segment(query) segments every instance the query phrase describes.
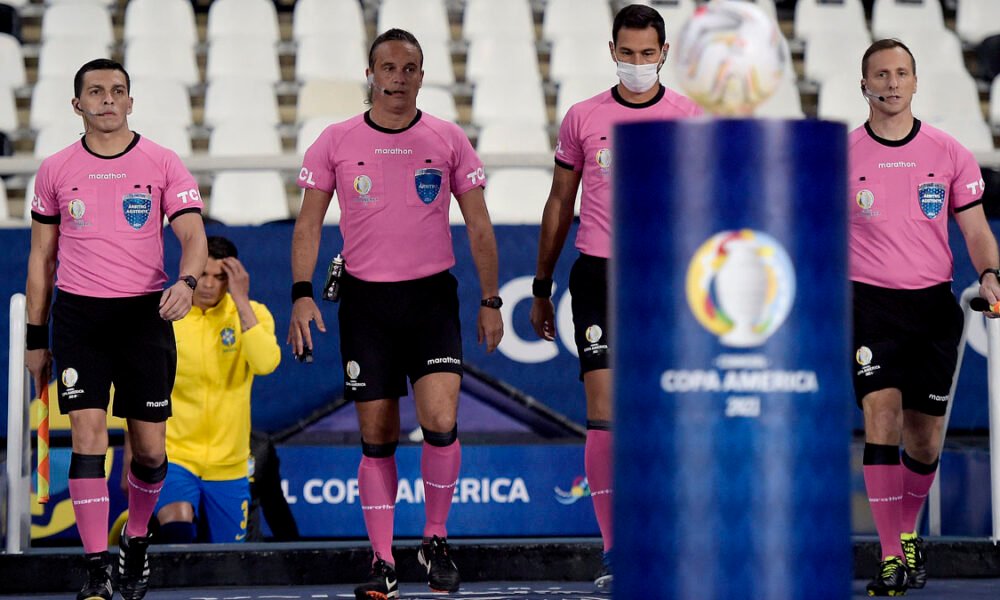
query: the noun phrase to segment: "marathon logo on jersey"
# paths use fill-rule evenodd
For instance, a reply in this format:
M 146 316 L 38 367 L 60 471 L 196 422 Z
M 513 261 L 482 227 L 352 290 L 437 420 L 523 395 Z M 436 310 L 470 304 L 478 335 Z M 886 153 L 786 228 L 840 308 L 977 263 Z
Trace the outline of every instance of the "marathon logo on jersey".
M 443 175 L 441 170 L 434 168 L 422 168 L 415 171 L 414 178 L 415 185 L 418 196 L 424 204 L 430 204 L 436 199 L 440 191 Z
M 945 197 L 945 186 L 940 183 L 923 183 L 918 186 L 918 197 L 921 210 L 926 217 L 930 219 L 936 218 L 941 212 L 944 205 Z
M 134 230 L 140 230 L 149 218 L 151 212 L 152 200 L 151 193 L 127 193 L 122 200 L 122 207 L 125 218 L 128 223 Z

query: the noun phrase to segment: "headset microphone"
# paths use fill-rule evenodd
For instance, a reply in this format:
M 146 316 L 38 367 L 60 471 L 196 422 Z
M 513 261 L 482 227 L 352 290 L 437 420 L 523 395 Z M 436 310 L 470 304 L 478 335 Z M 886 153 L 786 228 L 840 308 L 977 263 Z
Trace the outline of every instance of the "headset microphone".
M 863 95 L 871 99 L 877 100 L 881 102 L 885 102 L 885 97 L 877 95 L 873 93 L 868 90 L 867 86 L 862 85 L 862 91 Z

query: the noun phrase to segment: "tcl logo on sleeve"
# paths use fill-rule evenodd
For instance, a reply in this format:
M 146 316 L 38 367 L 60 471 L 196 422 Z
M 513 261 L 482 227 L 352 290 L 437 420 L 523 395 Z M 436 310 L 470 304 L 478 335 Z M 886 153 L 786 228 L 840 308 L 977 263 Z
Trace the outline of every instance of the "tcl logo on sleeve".
M 972 194 L 976 194 L 981 191 L 985 192 L 985 181 L 981 178 L 980 180 L 972 183 L 966 184 L 966 188 L 969 189 Z
M 197 188 L 193 188 L 188 190 L 179 192 L 177 196 L 181 201 L 183 203 L 194 202 L 200 200 L 200 195 Z
M 309 185 L 315 186 L 316 185 L 313 179 L 313 173 L 307 169 L 303 167 L 300 171 L 298 178 L 301 181 Z
M 473 184 L 481 183 L 485 181 L 485 173 L 483 168 L 480 167 L 468 173 L 466 176 L 470 181 Z

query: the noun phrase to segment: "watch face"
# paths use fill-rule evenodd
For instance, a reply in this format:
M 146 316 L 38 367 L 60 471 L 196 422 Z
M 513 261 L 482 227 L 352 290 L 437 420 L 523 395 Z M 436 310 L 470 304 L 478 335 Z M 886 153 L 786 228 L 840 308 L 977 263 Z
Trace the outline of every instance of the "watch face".
M 502 301 L 500 297 L 493 297 L 485 299 L 481 300 L 481 305 L 487 307 L 497 309 L 501 308 L 502 304 Z

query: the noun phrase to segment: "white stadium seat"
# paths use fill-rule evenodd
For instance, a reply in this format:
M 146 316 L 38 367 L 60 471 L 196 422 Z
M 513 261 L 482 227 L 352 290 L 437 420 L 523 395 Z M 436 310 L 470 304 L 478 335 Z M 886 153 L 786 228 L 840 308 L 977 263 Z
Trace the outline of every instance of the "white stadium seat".
M 367 64 L 367 51 L 360 41 L 346 37 L 342 38 L 335 35 L 309 35 L 298 39 L 295 66 L 296 80 L 300 82 L 315 80 L 344 81 L 362 84 L 366 82 L 365 71 Z
M 477 152 L 481 154 L 505 154 L 514 155 L 538 153 L 551 153 L 551 146 L 547 129 L 543 126 L 527 124 L 509 124 L 503 123 L 484 126 L 479 134 L 476 147 Z
M 206 81 L 210 82 L 224 78 L 235 78 L 259 81 L 274 84 L 281 80 L 280 68 L 276 49 L 274 43 L 262 37 L 246 36 L 230 36 L 214 40 L 209 44 L 206 68 Z
M 535 30 L 531 4 L 529 0 L 505 0 L 501 2 L 494 0 L 467 0 L 463 17 L 463 37 L 469 41 L 487 38 L 496 38 L 504 40 L 535 41 Z
M 610 5 L 606 0 L 547 0 L 543 17 L 543 37 L 549 41 L 564 37 L 594 38 L 607 40 L 610 36 L 612 25 L 612 17 Z
M 522 123 L 540 125 L 547 125 L 547 111 L 542 87 L 536 82 L 523 79 L 490 78 L 479 82 L 475 86 L 472 104 L 472 123 L 481 126 L 497 123 Z M 517 98 L 517 102 L 511 102 L 510 98 Z
M 9 135 L 13 132 L 18 129 L 18 119 L 15 95 L 12 87 L 0 82 L 0 131 Z
M 67 78 L 71 80 L 82 65 L 87 62 L 94 59 L 111 57 L 108 46 L 99 40 L 86 38 L 53 38 L 42 43 L 39 50 L 37 75 L 38 79 L 47 78 Z
M 74 94 L 73 83 L 63 78 L 57 79 L 41 79 L 32 86 L 32 94 L 30 107 L 29 126 L 33 129 L 38 130 L 51 123 L 60 121 L 75 120 L 82 130 L 82 123 L 72 108 L 71 100 Z
M 963 42 L 972 45 L 978 45 L 987 37 L 1000 33 L 1000 3 L 995 0 L 958 0 L 955 27 L 957 33 Z
M 501 225 L 506 224 L 526 224 L 535 225 L 541 222 L 542 213 L 551 187 L 552 173 L 551 169 L 531 168 L 506 168 L 492 170 L 487 173 L 487 182 L 485 190 L 486 201 L 492 223 Z
M 38 131 L 34 144 L 33 157 L 42 159 L 63 149 L 80 139 L 83 134 L 83 124 L 81 119 L 74 120 L 63 120 L 50 123 Z
M 398 28 L 411 32 L 421 44 L 433 41 L 441 42 L 450 40 L 450 26 L 448 20 L 446 6 L 442 0 L 382 0 L 377 19 L 377 32 L 382 33 L 392 28 Z
M 541 78 L 539 67 L 537 50 L 533 41 L 527 40 L 508 40 L 484 38 L 470 41 L 467 56 L 465 75 L 467 82 L 475 83 L 486 77 L 517 78 L 531 79 L 540 82 Z
M 109 46 L 115 42 L 111 16 L 107 8 L 93 3 L 61 3 L 46 8 L 42 18 L 41 39 L 42 43 L 57 38 L 85 38 L 97 41 Z
M 192 153 L 192 144 L 190 135 L 186 127 L 178 123 L 154 118 L 143 118 L 136 119 L 130 118 L 129 123 L 130 129 L 154 142 L 175 152 L 182 158 L 190 157 Z
M 356 42 L 361 45 L 365 45 L 367 34 L 361 4 L 356 0 L 299 0 L 295 3 L 293 17 L 293 38 L 297 40 L 316 35 L 334 37 L 344 42 Z
M 169 38 L 171 47 L 178 45 L 194 46 L 198 41 L 194 12 L 190 0 L 130 0 L 125 7 L 123 38 L 126 44 L 132 41 L 149 37 L 162 37 Z
M 240 121 L 255 120 L 271 125 L 277 125 L 280 121 L 277 98 L 271 85 L 265 82 L 233 79 L 225 79 L 209 83 L 205 95 L 204 124 L 209 127 L 214 127 L 224 122 L 234 120 Z
M 457 122 L 458 118 L 458 113 L 454 98 L 450 91 L 442 88 L 434 87 L 424 87 L 418 93 L 416 102 L 418 108 L 438 118 L 452 122 Z
M 211 43 L 221 38 L 233 36 L 250 36 L 259 38 L 276 44 L 280 39 L 277 14 L 274 4 L 269 0 L 214 0 L 209 7 L 207 26 L 207 41 Z
M 854 36 L 863 31 L 867 32 L 868 28 L 864 10 L 861 0 L 845 0 L 841 3 L 830 3 L 819 0 L 798 0 L 795 6 L 794 21 L 794 37 L 807 43 L 814 32 L 821 31 L 834 31 Z
M 923 32 L 927 31 L 942 32 L 945 27 L 940 0 L 875 0 L 872 10 L 871 29 L 874 39 L 897 37 L 901 38 L 904 42 L 911 36 L 909 32 Z
M 17 38 L 5 33 L 0 33 L 0 84 L 5 84 L 15 87 L 20 87 L 25 85 L 27 80 L 23 53 L 21 45 Z
M 352 82 L 339 82 L 320 80 L 307 81 L 300 89 L 297 100 L 297 113 L 296 120 L 301 123 L 316 117 L 330 118 L 335 121 L 344 120 L 365 110 L 366 86 Z
M 140 78 L 132 78 L 131 85 L 131 95 L 133 99 L 133 112 L 129 120 L 140 118 L 154 119 L 187 127 L 193 123 L 190 95 L 186 86 L 177 81 Z
M 209 140 L 208 152 L 210 156 L 257 156 L 282 154 L 282 144 L 280 135 L 275 127 L 253 121 L 229 121 L 221 124 L 212 130 Z
M 284 184 L 279 171 L 221 171 L 214 177 L 208 204 L 208 216 L 229 225 L 256 225 L 271 221 L 290 218 Z
M 201 80 L 194 49 L 181 45 L 174 47 L 168 52 L 164 52 L 164 47 L 170 47 L 170 38 L 160 37 L 150 37 L 128 41 L 124 53 L 125 67 L 131 76 L 136 78 L 165 79 L 177 81 L 187 86 L 195 85 Z
M 296 142 L 296 154 L 303 155 L 306 151 L 316 140 L 323 131 L 330 125 L 339 121 L 333 118 L 320 116 L 310 118 L 302 122 L 297 133 Z

